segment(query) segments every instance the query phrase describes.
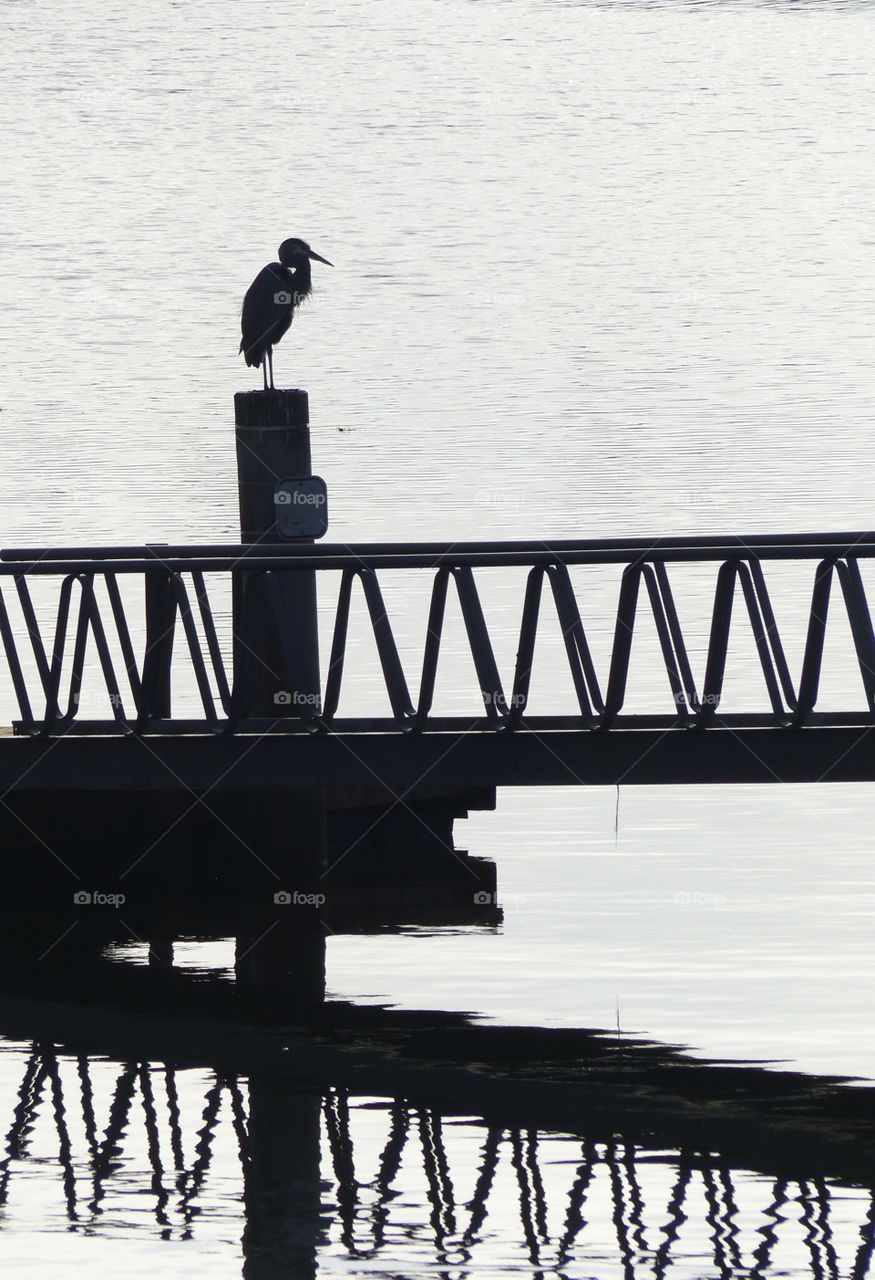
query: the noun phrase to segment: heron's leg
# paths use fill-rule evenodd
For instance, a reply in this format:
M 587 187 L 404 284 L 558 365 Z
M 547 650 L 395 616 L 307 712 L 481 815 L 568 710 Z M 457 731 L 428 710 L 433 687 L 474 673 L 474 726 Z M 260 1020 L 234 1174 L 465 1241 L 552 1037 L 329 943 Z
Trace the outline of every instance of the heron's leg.
M 263 388 L 265 391 L 268 389 L 267 372 L 267 359 L 265 355 L 262 360 L 263 384 L 264 382 Z
M 275 389 L 274 384 L 274 377 L 272 363 L 272 347 L 268 347 L 267 351 L 267 355 L 270 371 L 270 385 L 271 389 Z

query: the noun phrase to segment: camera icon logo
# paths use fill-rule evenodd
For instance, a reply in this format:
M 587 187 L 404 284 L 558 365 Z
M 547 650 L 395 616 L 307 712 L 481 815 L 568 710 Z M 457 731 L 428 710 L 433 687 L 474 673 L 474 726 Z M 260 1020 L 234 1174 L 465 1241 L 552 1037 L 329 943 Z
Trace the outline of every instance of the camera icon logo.
M 279 305 L 286 306 L 291 304 L 292 300 L 292 295 L 286 291 L 279 291 L 274 294 L 274 304 Z
M 73 896 L 74 905 L 87 905 L 91 904 L 92 896 L 90 892 L 86 891 L 76 891 Z
M 287 691 L 278 691 L 274 696 L 274 701 L 275 705 L 279 705 L 286 706 L 292 704 L 292 694 Z
M 474 894 L 473 900 L 475 905 L 488 905 L 492 903 L 492 895 L 485 891 L 479 891 Z
M 274 494 L 274 501 L 275 505 L 291 505 L 292 501 L 292 495 L 288 492 L 282 490 Z
M 275 905 L 289 905 L 291 902 L 291 894 L 289 891 L 281 890 L 274 893 L 273 898 Z

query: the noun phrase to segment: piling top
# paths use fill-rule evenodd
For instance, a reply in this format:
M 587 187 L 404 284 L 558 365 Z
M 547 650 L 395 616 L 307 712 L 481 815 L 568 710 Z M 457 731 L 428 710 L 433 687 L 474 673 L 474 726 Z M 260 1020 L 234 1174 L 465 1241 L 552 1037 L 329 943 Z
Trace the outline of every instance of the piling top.
M 308 394 L 302 389 L 283 390 L 255 390 L 236 393 L 234 397 L 235 411 L 235 422 L 238 427 L 263 429 L 272 427 L 285 429 L 306 427 L 309 421 Z

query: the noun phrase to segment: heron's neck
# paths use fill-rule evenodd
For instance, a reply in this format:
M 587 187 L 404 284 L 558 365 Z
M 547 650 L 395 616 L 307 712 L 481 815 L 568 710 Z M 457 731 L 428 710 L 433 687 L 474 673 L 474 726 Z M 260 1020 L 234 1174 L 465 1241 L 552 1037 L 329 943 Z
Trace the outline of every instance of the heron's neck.
M 295 262 L 295 266 L 293 280 L 295 293 L 300 296 L 307 296 L 311 292 L 312 272 L 310 258 L 304 257 Z

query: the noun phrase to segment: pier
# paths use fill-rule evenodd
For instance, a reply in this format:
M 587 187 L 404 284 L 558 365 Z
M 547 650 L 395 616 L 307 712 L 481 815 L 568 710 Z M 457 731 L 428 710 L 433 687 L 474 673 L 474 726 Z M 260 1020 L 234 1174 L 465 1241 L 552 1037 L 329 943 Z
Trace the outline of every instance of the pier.
M 454 847 L 453 823 L 473 809 L 493 808 L 497 787 L 874 781 L 875 639 L 864 577 L 875 554 L 875 533 L 401 544 L 316 542 L 327 527 L 326 487 L 312 472 L 307 395 L 267 390 L 235 397 L 242 541 L 232 544 L 8 548 L 0 554 L 0 679 L 12 720 L 0 737 L 0 833 L 14 914 L 39 897 L 38 956 L 64 932 L 71 905 L 102 908 L 75 918 L 75 938 L 148 937 L 156 964 L 172 955 L 172 938 L 188 932 L 238 937 L 239 967 L 256 983 L 320 971 L 298 994 L 318 1001 L 324 988 L 324 931 L 435 918 L 497 920 L 495 867 Z M 450 604 L 459 610 L 476 711 L 469 716 L 434 711 Z M 845 621 L 859 677 L 857 703 L 830 709 L 819 705 L 829 616 Z M 568 705 L 551 715 L 532 711 L 530 695 L 544 636 L 552 626 L 568 676 Z M 522 587 L 509 664 L 484 607 L 482 580 L 514 573 Z M 760 705 L 745 711 L 723 705 L 731 642 L 741 632 L 752 647 L 760 680 Z M 608 568 L 620 576 L 609 644 L 588 623 L 589 579 Z M 769 576 L 789 565 L 809 580 L 806 609 L 779 627 Z M 678 577 L 693 567 L 713 575 L 713 593 L 706 606 L 698 593 L 694 641 Z M 355 602 L 361 605 L 372 653 L 365 661 L 350 632 Z M 642 672 L 635 639 L 647 627 L 659 642 Z M 354 715 L 341 711 L 348 684 L 366 675 Z M 641 677 L 652 691 L 641 705 Z

